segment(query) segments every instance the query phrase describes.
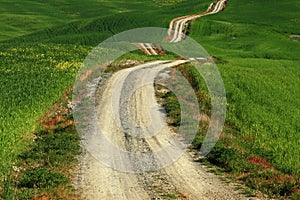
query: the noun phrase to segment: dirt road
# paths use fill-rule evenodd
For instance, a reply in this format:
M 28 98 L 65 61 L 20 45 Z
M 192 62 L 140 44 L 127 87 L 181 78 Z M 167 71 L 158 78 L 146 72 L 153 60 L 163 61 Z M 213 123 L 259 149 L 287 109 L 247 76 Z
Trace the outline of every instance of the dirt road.
M 81 192 L 82 199 L 117 200 L 127 200 L 174 199 L 210 199 L 214 200 L 219 199 L 250 199 L 241 195 L 230 185 L 221 181 L 218 177 L 208 172 L 206 168 L 194 161 L 188 152 L 183 153 L 180 158 L 176 160 L 173 154 L 163 154 L 164 161 L 149 158 L 144 160 L 123 152 L 129 152 L 138 155 L 157 152 L 162 148 L 168 145 L 170 140 L 176 135 L 167 125 L 165 121 L 165 116 L 160 107 L 157 103 L 153 84 L 154 79 L 161 70 L 186 62 L 185 60 L 178 60 L 174 61 L 155 61 L 122 70 L 114 74 L 108 79 L 102 92 L 96 109 L 102 132 L 108 140 L 98 143 L 91 141 L 91 145 L 95 154 L 97 148 L 99 148 L 99 154 L 104 154 L 96 158 L 87 153 L 81 158 L 80 169 L 77 179 L 77 186 Z M 170 165 L 164 168 L 157 166 L 160 164 L 172 159 L 175 161 Z M 144 129 L 144 133 L 143 137 L 136 137 L 130 133 L 139 133 L 139 129 Z M 154 129 L 157 133 L 156 135 L 151 135 Z M 108 145 L 106 141 L 110 141 L 113 147 Z M 174 148 L 174 152 L 168 151 L 175 154 L 178 149 Z
M 180 42 L 186 39 L 186 38 L 190 25 L 191 22 L 200 18 L 204 16 L 211 15 L 221 12 L 227 7 L 228 1 L 229 0 L 220 0 L 212 2 L 206 11 L 199 14 L 193 14 L 176 18 L 175 18 L 170 22 L 167 36 L 164 40 L 165 42 L 174 43 Z M 163 54 L 165 53 L 161 46 L 157 44 L 153 43 L 132 43 L 142 50 L 145 54 L 150 55 L 158 55 Z

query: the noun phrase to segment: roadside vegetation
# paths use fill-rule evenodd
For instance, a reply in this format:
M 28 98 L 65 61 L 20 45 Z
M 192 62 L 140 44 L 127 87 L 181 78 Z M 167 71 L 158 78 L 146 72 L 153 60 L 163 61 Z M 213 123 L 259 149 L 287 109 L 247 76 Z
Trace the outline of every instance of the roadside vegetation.
M 81 64 L 81 60 L 88 51 L 87 47 L 79 47 L 75 45 L 43 44 L 27 44 L 29 45 L 8 46 L 4 45 L 0 47 L 1 66 L 0 71 L 0 75 L 1 83 L 0 87 L 1 91 L 0 100 L 0 120 L 1 118 L 0 129 L 0 158 L 1 162 L 0 169 L 0 173 L 1 181 L 11 170 L 11 165 L 15 162 L 18 155 L 27 145 L 27 135 L 34 131 L 39 121 L 45 112 L 52 106 L 54 102 L 58 100 L 66 88 L 70 87 L 77 72 Z
M 168 1 L 147 0 L 142 2 L 135 0 L 128 2 L 100 1 L 48 1 L 14 0 L 9 2 L 0 0 L 0 81 L 0 198 L 9 199 L 25 199 L 31 197 L 41 198 L 51 190 L 52 195 L 63 198 L 60 190 L 69 185 L 70 173 L 64 171 L 77 162 L 71 158 L 78 154 L 77 143 L 78 137 L 75 133 L 73 125 L 61 126 L 57 124 L 49 129 L 40 125 L 43 117 L 73 83 L 80 65 L 93 47 L 110 36 L 128 29 L 149 26 L 168 27 L 168 23 L 175 17 L 204 11 L 211 1 L 200 2 L 196 0 Z M 226 89 L 228 102 L 226 124 L 222 138 L 204 162 L 209 162 L 222 167 L 224 171 L 243 181 L 251 188 L 260 190 L 273 196 L 300 199 L 300 131 L 298 119 L 300 115 L 299 107 L 300 103 L 300 44 L 298 39 L 300 26 L 299 2 L 295 0 L 281 1 L 242 1 L 229 1 L 229 5 L 223 13 L 202 18 L 191 25 L 190 36 L 197 41 L 213 56 L 217 57 L 217 64 L 222 75 Z M 202 111 L 209 115 L 209 98 L 205 86 L 191 66 L 177 68 L 190 80 L 199 98 Z M 176 125 L 179 110 L 171 94 L 165 94 L 167 108 Z M 203 122 L 194 143 L 194 148 L 199 148 L 208 124 Z M 134 52 L 127 57 L 134 60 L 157 59 Z M 68 155 L 69 149 L 57 149 L 61 141 L 69 141 L 72 149 Z M 72 164 L 64 167 L 67 161 Z M 65 120 L 71 120 L 69 115 Z
M 247 99 L 251 94 L 255 94 L 256 87 L 262 87 L 260 83 L 255 87 L 253 86 L 253 93 L 248 94 L 240 101 L 235 100 L 232 104 L 230 95 L 228 99 L 228 110 L 226 124 L 220 139 L 214 149 L 210 152 L 208 156 L 198 161 L 206 164 L 210 163 L 219 167 L 215 172 L 220 173 L 224 173 L 231 177 L 244 183 L 253 190 L 247 190 L 247 194 L 254 195 L 257 189 L 272 197 L 299 199 L 299 189 L 300 181 L 299 166 L 299 161 L 296 160 L 300 149 L 295 148 L 298 141 L 294 139 L 290 140 L 285 137 L 290 134 L 293 138 L 297 138 L 298 136 L 293 129 L 285 129 L 286 132 L 277 133 L 268 131 L 277 126 L 276 122 L 269 120 L 275 120 L 276 112 L 269 109 L 264 113 L 263 106 L 258 105 Z M 203 115 L 210 116 L 210 98 L 203 80 L 197 75 L 198 71 L 192 66 L 187 64 L 175 68 L 179 71 L 188 79 L 195 90 L 199 103 L 199 107 Z M 165 108 L 169 118 L 168 123 L 175 128 L 180 124 L 181 117 L 180 112 L 180 107 L 175 96 L 172 92 L 159 93 L 158 89 L 157 96 L 163 99 L 162 104 Z M 208 128 L 209 120 L 204 118 L 199 125 L 199 132 L 193 142 L 192 150 L 197 150 L 200 148 L 206 132 Z M 246 123 L 241 120 L 250 119 L 269 124 L 268 129 L 252 129 L 252 123 Z M 243 110 L 231 110 L 229 106 L 234 103 L 238 103 L 243 105 Z M 271 101 L 273 106 L 265 105 L 267 109 L 277 105 L 273 103 L 278 101 L 278 97 L 274 95 L 272 99 L 269 97 L 267 102 Z M 292 123 L 290 118 L 282 116 L 281 123 L 286 121 L 288 127 Z M 260 76 L 257 73 L 253 79 L 254 83 L 259 80 Z M 236 91 L 235 98 L 241 98 L 241 94 Z M 235 116 L 238 115 L 247 115 L 246 119 Z M 234 116 L 235 121 L 230 121 L 230 116 Z M 297 108 L 293 107 L 288 112 L 292 112 Z M 274 66 L 277 70 L 281 70 L 279 66 Z M 258 95 L 270 95 L 267 92 Z M 268 115 L 273 115 L 273 118 L 267 118 Z M 288 76 L 293 78 L 293 72 Z M 247 78 L 247 84 L 252 82 Z M 239 123 L 240 127 L 233 123 L 233 122 Z M 239 78 L 239 83 L 244 79 Z M 281 81 L 276 86 L 280 87 Z M 221 63 L 217 66 L 224 66 Z M 263 89 L 268 91 L 268 87 Z M 257 105 L 260 109 L 256 110 Z M 261 119 L 261 115 L 266 115 L 262 118 Z M 293 96 L 289 97 L 293 100 Z M 246 109 L 250 109 L 249 113 Z M 246 88 L 242 91 L 247 91 Z M 242 131 L 247 130 L 247 132 Z
M 240 1 L 238 2 L 229 2 L 230 6 L 222 14 L 212 16 L 193 22 L 191 26 L 191 36 L 202 44 L 212 56 L 216 56 L 215 61 L 222 75 L 227 95 L 227 110 L 226 125 L 220 140 L 211 153 L 200 161 L 205 163 L 209 162 L 222 168 L 223 172 L 230 173 L 236 179 L 243 181 L 246 185 L 255 190 L 260 190 L 273 197 L 299 199 L 300 191 L 300 152 L 299 148 L 300 142 L 298 119 L 300 115 L 299 105 L 300 93 L 300 61 L 299 42 L 294 39 L 299 30 L 300 12 L 290 12 L 295 8 L 291 5 L 299 5 L 299 3 L 291 1 L 287 2 L 277 2 L 272 5 L 268 2 L 256 4 L 252 2 Z M 190 81 L 197 93 L 199 99 L 202 112 L 209 115 L 209 99 L 205 85 L 192 66 L 177 67 Z M 172 107 L 168 115 L 173 118 L 172 122 L 180 122 L 180 115 L 173 115 L 181 112 L 175 102 L 176 98 L 168 92 L 164 103 L 166 108 Z M 207 123 L 201 121 L 199 134 L 194 141 L 194 149 L 200 148 L 207 129 Z M 287 25 L 285 21 L 292 22 Z M 275 10 L 281 11 L 275 14 Z
M 18 157 L 17 162 L 14 163 L 12 172 L 9 176 L 5 178 L 2 194 L 2 199 L 77 199 L 78 197 L 72 186 L 71 181 L 74 177 L 73 173 L 77 167 L 77 161 L 76 156 L 80 154 L 79 136 L 76 131 L 71 111 L 68 105 L 70 100 L 72 90 L 68 89 L 62 96 L 60 100 L 53 105 L 45 114 L 40 121 L 32 134 L 26 136 L 27 137 L 28 144 L 26 148 L 23 148 L 21 153 Z

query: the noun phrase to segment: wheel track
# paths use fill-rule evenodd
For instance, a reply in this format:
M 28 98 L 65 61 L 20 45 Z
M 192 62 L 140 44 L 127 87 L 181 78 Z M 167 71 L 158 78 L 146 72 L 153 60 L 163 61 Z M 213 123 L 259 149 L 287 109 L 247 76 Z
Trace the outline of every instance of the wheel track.
M 157 73 L 163 69 L 187 62 L 183 60 L 175 61 L 157 61 L 151 62 L 117 72 L 107 82 L 97 109 L 98 117 L 105 134 L 113 143 L 123 150 L 136 153 L 141 153 L 154 152 L 166 146 L 174 134 L 166 124 L 158 105 L 156 101 L 153 84 Z M 131 200 L 140 199 L 144 200 L 157 198 L 164 199 L 168 199 L 163 195 L 171 194 L 176 195 L 178 199 L 247 199 L 239 194 L 232 188 L 225 186 L 217 177 L 207 172 L 203 167 L 192 160 L 188 153 L 184 153 L 177 161 L 163 169 L 137 173 L 126 173 L 115 170 L 105 166 L 87 153 L 83 165 L 82 185 L 90 187 L 85 187 L 82 196 L 88 199 L 101 199 Z M 127 120 L 122 120 L 130 115 L 133 120 L 142 127 L 154 122 L 150 121 L 149 110 L 150 108 L 154 108 L 154 116 L 162 116 L 157 118 L 154 123 L 162 126 L 160 133 L 152 137 L 138 138 L 130 136 L 119 127 L 126 126 Z M 114 156 L 115 161 L 131 165 L 132 169 L 138 170 L 145 165 L 135 158 L 125 158 L 117 151 L 109 153 Z M 121 99 L 128 99 L 128 91 L 135 87 L 129 86 L 142 83 L 143 87 L 137 89 L 127 103 L 115 101 L 117 95 Z M 156 167 L 157 163 L 154 159 L 148 164 L 154 168 Z M 120 115 L 115 116 L 115 104 L 117 104 Z M 138 73 L 140 79 L 135 79 Z M 125 106 L 130 109 L 121 109 Z M 120 118 L 120 123 L 116 119 Z M 164 155 L 170 157 L 173 155 Z
M 124 157 L 119 151 L 113 150 L 109 154 L 114 156 L 115 163 L 122 163 L 129 166 L 137 172 L 142 171 L 139 173 L 126 173 L 115 170 L 102 164 L 88 153 L 86 153 L 81 164 L 81 185 L 86 189 L 82 193 L 83 198 L 107 200 L 114 199 L 118 200 L 153 199 L 158 198 L 165 199 L 158 189 L 163 190 L 168 194 L 175 194 L 178 199 L 247 199 L 232 188 L 224 185 L 217 177 L 209 173 L 200 165 L 194 162 L 188 153 L 184 153 L 178 160 L 171 165 L 159 170 L 150 170 L 158 168 L 157 158 L 149 159 L 147 165 L 150 168 L 144 171 L 145 162 L 133 157 Z M 101 97 L 97 110 L 99 120 L 106 137 L 115 145 L 120 149 L 126 151 L 133 153 L 151 153 L 155 152 L 169 144 L 169 140 L 173 138 L 174 134 L 170 129 L 165 122 L 155 98 L 154 83 L 154 79 L 158 72 L 168 67 L 176 66 L 180 64 L 188 62 L 195 59 L 187 59 L 189 60 L 165 61 L 155 61 L 122 70 L 114 74 L 108 81 Z M 186 27 L 191 21 L 203 16 L 220 12 L 224 9 L 227 0 L 222 0 L 211 4 L 206 12 L 196 15 L 186 16 L 172 20 L 166 40 L 170 42 L 180 42 L 185 36 L 180 33 L 186 33 Z M 132 129 L 132 125 L 129 119 L 136 122 L 137 127 L 144 127 L 150 125 L 149 130 L 143 130 L 150 135 L 146 138 L 132 137 L 130 134 L 137 131 Z M 148 55 L 157 55 L 162 53 L 157 51 L 158 45 L 150 44 L 136 43 L 137 46 Z M 154 127 L 161 127 L 160 133 L 154 136 L 150 134 Z M 135 90 L 133 86 L 139 82 L 143 82 L 144 86 Z M 149 111 L 155 107 L 154 114 L 155 121 L 149 120 L 154 117 L 149 115 Z M 172 155 L 165 154 L 166 157 L 172 157 Z M 128 91 L 135 91 L 133 95 Z M 121 100 L 116 102 L 114 98 Z

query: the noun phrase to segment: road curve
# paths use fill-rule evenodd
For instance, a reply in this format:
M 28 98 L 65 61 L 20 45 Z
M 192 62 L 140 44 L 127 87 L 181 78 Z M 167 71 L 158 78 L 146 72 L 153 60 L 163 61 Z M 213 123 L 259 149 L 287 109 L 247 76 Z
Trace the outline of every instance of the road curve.
M 164 42 L 173 43 L 181 42 L 181 41 L 185 39 L 191 22 L 198 19 L 203 16 L 215 14 L 221 12 L 227 7 L 228 1 L 229 0 L 219 0 L 210 4 L 208 8 L 205 12 L 199 14 L 195 14 L 179 17 L 172 20 L 169 25 L 168 34 Z M 165 53 L 159 44 L 151 43 L 132 43 L 136 46 L 142 50 L 145 54 L 150 55 L 160 55 Z
M 155 96 L 154 81 L 159 72 L 167 68 L 195 60 L 195 58 L 189 58 L 185 60 L 165 61 L 154 61 L 119 71 L 112 75 L 103 87 L 96 110 L 103 135 L 107 140 L 98 140 L 92 136 L 89 138 L 91 146 L 81 159 L 80 168 L 77 176 L 76 187 L 80 190 L 82 199 L 101 200 L 144 200 L 167 199 L 173 198 L 191 200 L 225 200 L 256 199 L 254 198 L 247 198 L 236 191 L 234 187 L 224 183 L 216 176 L 210 173 L 202 166 L 193 160 L 189 153 L 185 152 L 171 164 L 163 168 L 156 168 L 159 162 L 154 159 L 147 160 L 146 165 L 138 159 L 122 152 L 129 152 L 137 154 L 154 153 L 168 145 L 176 133 L 171 130 L 166 123 L 160 107 L 157 103 Z M 166 41 L 172 43 L 179 42 L 184 39 L 190 22 L 203 16 L 220 12 L 227 6 L 227 0 L 220 0 L 211 4 L 205 13 L 181 17 L 173 20 L 170 25 Z M 151 127 L 152 130 L 158 127 L 158 134 L 140 138 L 140 137 L 129 136 L 132 131 L 130 121 L 134 122 L 136 128 Z M 133 43 L 148 55 L 158 55 L 163 53 L 163 49 L 158 44 L 146 43 Z M 125 171 L 135 171 L 138 173 L 126 173 L 115 169 L 127 169 Z M 164 154 L 166 160 L 174 159 L 171 154 Z M 98 147 L 101 157 L 95 157 Z M 100 159 L 109 157 L 107 162 Z M 131 88 L 137 89 L 131 94 Z M 116 147 L 110 147 L 107 141 Z M 88 151 L 93 152 L 93 157 Z M 143 168 L 147 169 L 138 171 Z
M 167 42 L 174 43 L 179 42 L 185 39 L 186 34 L 188 30 L 189 24 L 190 26 L 191 21 L 196 20 L 201 17 L 208 15 L 215 14 L 221 12 L 227 6 L 228 0 L 220 0 L 215 3 L 211 3 L 206 12 L 201 13 L 199 14 L 195 14 L 181 17 L 173 19 L 170 24 L 169 26 L 168 35 L 166 39 Z
M 154 79 L 161 70 L 187 62 L 186 60 L 177 60 L 175 61 L 154 61 L 119 71 L 112 75 L 106 83 L 96 110 L 103 132 L 108 139 L 116 146 L 120 149 L 136 153 L 154 152 L 165 146 L 175 133 L 168 127 L 157 103 L 154 91 Z M 82 199 L 117 200 L 134 200 L 169 199 L 160 192 L 163 191 L 175 195 L 177 199 L 190 199 L 201 200 L 212 199 L 216 200 L 220 199 L 247 199 L 238 193 L 233 187 L 226 185 L 222 182 L 214 175 L 208 172 L 198 163 L 194 162 L 188 153 L 184 153 L 177 161 L 165 168 L 148 172 L 138 173 L 126 173 L 118 171 L 104 165 L 87 152 L 82 159 L 78 176 L 79 183 L 78 187 L 82 189 Z M 127 105 L 130 111 L 130 116 L 123 115 L 121 111 L 118 116 L 121 121 L 130 118 L 139 126 L 143 127 L 152 123 L 149 114 L 150 109 L 155 113 L 151 116 L 157 116 L 155 126 L 161 126 L 160 133 L 154 136 L 143 139 L 132 137 L 128 138 L 116 118 L 115 112 L 122 109 L 123 104 L 115 102 L 120 102 L 116 97 L 124 99 L 130 91 L 127 91 L 128 86 L 141 85 L 145 85 L 137 89 L 131 97 Z M 139 161 L 122 157 L 119 151 L 105 153 L 110 155 L 115 163 L 121 162 L 129 165 L 133 167 L 139 167 Z M 133 74 L 138 74 L 138 78 L 133 76 Z M 155 185 L 158 181 L 159 186 Z M 118 108 L 114 108 L 117 104 Z

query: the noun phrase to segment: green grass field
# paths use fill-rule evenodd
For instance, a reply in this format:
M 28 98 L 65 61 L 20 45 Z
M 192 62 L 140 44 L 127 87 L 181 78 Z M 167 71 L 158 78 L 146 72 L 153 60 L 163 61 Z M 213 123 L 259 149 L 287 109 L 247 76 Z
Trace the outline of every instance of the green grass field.
M 182 0 L 172 1 L 168 0 L 122 1 L 90 0 L 84 1 L 74 0 L 70 1 L 64 0 L 39 1 L 27 0 L 0 0 L 0 136 L 0 194 L 3 189 L 2 184 L 12 172 L 13 166 L 18 160 L 18 156 L 28 147 L 28 137 L 34 130 L 42 116 L 74 81 L 81 64 L 92 48 L 111 35 L 133 28 L 154 26 L 167 28 L 171 19 L 180 16 L 205 11 L 211 1 Z M 191 25 L 190 36 L 197 41 L 212 55 L 223 61 L 218 66 L 223 78 L 227 93 L 228 108 L 224 138 L 233 138 L 224 142 L 228 146 L 241 152 L 249 152 L 267 159 L 275 168 L 288 175 L 300 175 L 300 132 L 299 123 L 300 109 L 300 43 L 290 35 L 300 35 L 300 2 L 295 0 L 279 1 L 269 1 L 242 0 L 238 1 L 229 1 L 229 5 L 223 13 L 202 18 Z M 133 58 L 140 58 L 139 54 Z
M 235 135 L 240 143 L 248 143 L 239 145 L 262 149 L 271 153 L 272 161 L 276 167 L 287 172 L 300 174 L 300 149 L 295 147 L 300 146 L 299 124 L 298 119 L 300 115 L 299 105 L 300 89 L 300 43 L 292 40 L 289 35 L 299 34 L 300 26 L 300 12 L 296 9 L 300 7 L 298 1 L 279 2 L 263 1 L 255 4 L 255 1 L 239 1 L 237 2 L 230 2 L 230 6 L 220 15 L 211 16 L 193 23 L 191 32 L 193 37 L 199 41 L 205 46 L 209 53 L 225 60 L 227 64 L 219 64 L 219 69 L 222 74 L 227 92 L 228 104 L 227 123 L 236 129 Z

